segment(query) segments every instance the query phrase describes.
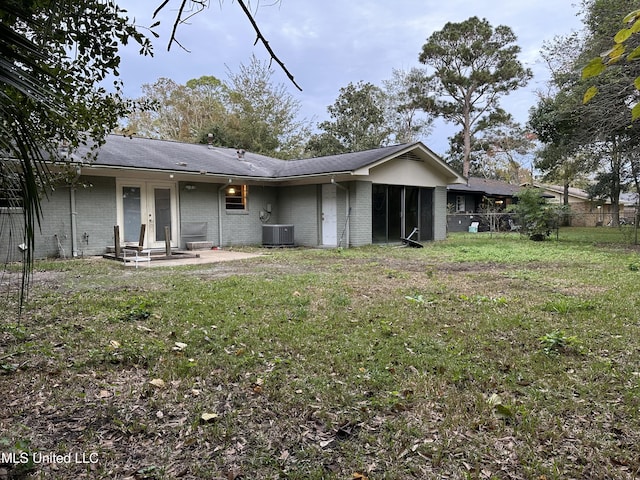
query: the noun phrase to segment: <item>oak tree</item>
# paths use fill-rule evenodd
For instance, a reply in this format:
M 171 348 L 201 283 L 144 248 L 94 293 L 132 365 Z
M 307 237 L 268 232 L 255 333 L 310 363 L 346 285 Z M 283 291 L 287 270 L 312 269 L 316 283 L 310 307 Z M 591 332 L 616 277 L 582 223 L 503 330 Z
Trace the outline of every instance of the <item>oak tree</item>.
M 386 99 L 382 89 L 368 82 L 361 81 L 356 84 L 350 83 L 345 87 L 340 88 L 339 95 L 335 102 L 327 108 L 332 120 L 322 122 L 317 125 L 321 132 L 313 136 L 307 144 L 307 153 L 315 156 L 342 153 L 346 151 L 357 151 L 375 148 L 388 144 L 390 140 L 392 131 L 388 124 L 385 114 Z

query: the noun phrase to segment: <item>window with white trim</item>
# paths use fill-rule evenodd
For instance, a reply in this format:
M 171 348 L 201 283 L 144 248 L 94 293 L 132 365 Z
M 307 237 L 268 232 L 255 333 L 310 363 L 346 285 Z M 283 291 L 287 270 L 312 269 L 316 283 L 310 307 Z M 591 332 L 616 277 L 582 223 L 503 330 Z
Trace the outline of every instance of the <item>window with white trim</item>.
M 245 185 L 229 185 L 225 190 L 225 210 L 247 210 L 247 199 L 248 187 Z

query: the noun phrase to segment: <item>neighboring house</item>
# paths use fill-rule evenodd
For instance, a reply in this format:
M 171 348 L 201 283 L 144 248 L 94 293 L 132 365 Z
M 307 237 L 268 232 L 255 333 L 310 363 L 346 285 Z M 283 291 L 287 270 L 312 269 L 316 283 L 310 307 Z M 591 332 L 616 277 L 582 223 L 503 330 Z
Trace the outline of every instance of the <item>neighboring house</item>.
M 612 214 L 611 203 L 610 199 L 604 200 L 591 199 L 588 193 L 584 190 L 573 187 L 569 187 L 568 194 L 568 200 L 570 208 L 570 217 L 572 226 L 599 226 L 606 225 L 611 222 Z M 621 194 L 620 201 L 620 218 L 631 221 L 635 215 L 637 200 L 637 194 Z M 564 204 L 564 188 L 561 186 L 541 184 L 534 184 L 534 186 L 542 190 L 550 203 L 557 204 Z
M 452 184 L 447 187 L 448 221 L 448 230 L 452 232 L 467 231 L 472 222 L 484 223 L 477 214 L 483 214 L 502 211 L 513 202 L 513 197 L 523 188 L 519 185 L 514 185 L 502 181 L 477 177 L 470 177 L 468 183 L 461 184 Z
M 58 256 L 101 255 L 114 245 L 114 226 L 118 225 L 122 244 L 138 244 L 141 224 L 146 224 L 144 243 L 145 248 L 165 249 L 165 227 L 169 228 L 171 248 L 185 249 L 188 244 L 226 246 L 263 244 L 263 225 L 286 225 L 296 245 L 315 247 L 359 246 L 375 243 L 398 243 L 417 226 L 419 233 L 413 238 L 420 241 L 439 240 L 446 238 L 447 185 L 465 180 L 420 142 L 345 154 L 293 161 L 285 161 L 230 148 L 110 135 L 93 163 L 77 163 L 77 176 L 73 186 L 59 186 L 42 202 L 43 218 L 40 232 L 36 234 L 35 258 Z M 3 226 L 2 257 L 17 259 L 17 242 L 9 242 Z M 20 216 L 5 209 L 0 211 L 0 221 Z

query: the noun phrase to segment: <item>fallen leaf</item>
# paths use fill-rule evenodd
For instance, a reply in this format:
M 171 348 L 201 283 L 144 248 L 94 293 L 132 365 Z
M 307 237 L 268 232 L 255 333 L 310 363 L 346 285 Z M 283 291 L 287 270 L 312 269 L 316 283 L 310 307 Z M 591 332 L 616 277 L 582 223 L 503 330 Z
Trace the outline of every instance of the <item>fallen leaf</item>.
M 118 341 L 112 340 L 109 343 L 109 344 L 112 348 L 116 349 L 120 348 L 121 344 Z
M 281 454 L 279 458 L 279 460 L 284 461 L 288 461 L 286 460 L 290 457 L 290 453 L 286 450 L 284 450 Z
M 177 351 L 181 351 L 185 349 L 187 346 L 187 344 L 185 343 L 179 342 L 175 342 L 174 345 L 173 350 Z
M 158 388 L 163 388 L 165 387 L 165 383 L 162 379 L 158 378 L 151 380 L 149 383 L 154 386 Z
M 352 475 L 353 480 L 368 480 L 368 477 L 364 474 L 356 472 Z
M 97 394 L 97 398 L 102 398 L 100 399 L 112 397 L 112 395 L 109 391 L 105 390 L 102 390 Z
M 200 419 L 205 423 L 210 423 L 220 417 L 217 413 L 205 413 L 201 414 Z

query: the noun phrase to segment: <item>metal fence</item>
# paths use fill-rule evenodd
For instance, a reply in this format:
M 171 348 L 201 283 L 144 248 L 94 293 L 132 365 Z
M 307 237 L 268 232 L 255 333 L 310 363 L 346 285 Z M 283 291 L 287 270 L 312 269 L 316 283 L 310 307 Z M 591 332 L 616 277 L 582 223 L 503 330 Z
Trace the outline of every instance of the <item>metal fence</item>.
M 604 234 L 614 237 L 619 236 L 620 243 L 638 244 L 640 216 L 637 211 L 627 212 L 620 215 L 619 224 L 615 225 L 611 214 L 601 212 L 577 213 L 563 213 L 558 216 L 552 227 L 552 234 L 559 235 L 566 229 L 567 232 L 572 231 L 584 230 L 586 236 L 591 231 L 594 237 L 600 237 Z M 481 213 L 447 214 L 447 227 L 449 233 L 461 232 L 478 233 L 519 233 L 523 229 L 516 213 Z

